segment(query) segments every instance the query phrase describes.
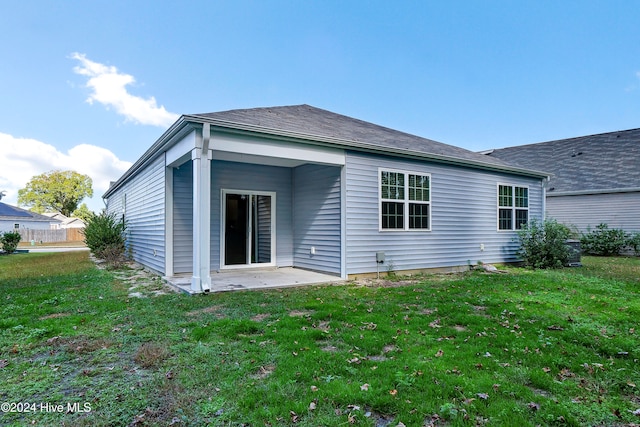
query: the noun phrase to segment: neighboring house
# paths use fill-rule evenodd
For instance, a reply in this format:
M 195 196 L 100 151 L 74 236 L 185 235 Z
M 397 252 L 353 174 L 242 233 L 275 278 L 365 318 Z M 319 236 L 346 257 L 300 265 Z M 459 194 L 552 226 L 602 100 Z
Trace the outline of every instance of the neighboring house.
M 79 218 L 70 218 L 58 212 L 53 213 L 44 213 L 43 215 L 53 218 L 58 219 L 60 222 L 56 228 L 60 229 L 75 228 L 85 228 L 86 224 Z
M 0 202 L 0 232 L 16 231 L 28 229 L 33 230 L 47 230 L 56 228 L 60 222 L 59 220 L 42 215 L 23 209 Z
M 509 165 L 497 159 L 306 105 L 260 108 L 181 116 L 104 195 L 108 212 L 127 220 L 127 243 L 136 261 L 167 276 L 190 275 L 192 291 L 210 290 L 212 273 L 250 267 L 295 267 L 329 273 L 344 278 L 380 271 L 413 271 L 434 268 L 455 269 L 479 262 L 508 262 L 517 260 L 517 228 L 530 218 L 542 218 L 546 173 Z M 379 253 L 384 253 L 385 262 L 378 264 Z
M 552 175 L 547 186 L 546 215 L 565 224 L 574 226 L 581 232 L 605 222 L 611 228 L 621 228 L 628 231 L 640 231 L 640 129 L 627 130 L 493 150 L 485 152 L 491 158 L 499 159 L 516 165 L 549 171 Z

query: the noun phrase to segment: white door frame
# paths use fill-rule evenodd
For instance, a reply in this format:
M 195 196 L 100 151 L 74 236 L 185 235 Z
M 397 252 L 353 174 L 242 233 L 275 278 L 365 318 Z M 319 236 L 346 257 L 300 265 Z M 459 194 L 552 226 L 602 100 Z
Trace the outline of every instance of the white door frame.
M 220 270 L 235 269 L 265 267 L 271 267 L 276 266 L 276 192 L 229 189 L 223 188 L 221 191 L 220 252 Z M 248 223 L 249 230 L 247 237 L 247 251 L 249 262 L 244 264 L 225 265 L 226 217 L 226 194 L 232 194 L 252 196 L 267 196 L 271 197 L 271 222 L 270 226 L 271 232 L 271 245 L 270 249 L 271 253 L 271 262 L 267 263 L 250 263 L 251 246 L 253 243 L 253 232 L 250 228 L 252 223 L 251 219 L 252 209 L 249 209 L 249 216 Z

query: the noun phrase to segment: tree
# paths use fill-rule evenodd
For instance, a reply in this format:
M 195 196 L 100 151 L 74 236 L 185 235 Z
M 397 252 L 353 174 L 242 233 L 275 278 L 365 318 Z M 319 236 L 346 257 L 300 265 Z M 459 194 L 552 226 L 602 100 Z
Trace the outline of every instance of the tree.
M 18 193 L 18 204 L 24 206 L 29 207 L 33 212 L 42 213 L 48 210 L 59 212 L 66 216 L 70 217 L 74 211 L 78 208 L 79 203 L 86 197 L 93 196 L 92 181 L 89 176 L 80 174 L 74 171 L 62 171 L 56 170 L 33 177 L 24 189 L 20 189 Z
M 83 203 L 73 212 L 72 216 L 81 219 L 85 224 L 96 214 L 90 210 L 86 204 L 87 203 Z

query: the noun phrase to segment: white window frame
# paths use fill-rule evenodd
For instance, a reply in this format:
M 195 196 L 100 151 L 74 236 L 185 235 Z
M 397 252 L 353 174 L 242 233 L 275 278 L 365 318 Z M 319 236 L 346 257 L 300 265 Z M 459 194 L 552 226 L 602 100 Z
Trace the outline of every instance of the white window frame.
M 420 172 L 389 168 L 379 167 L 377 174 L 378 196 L 378 214 L 379 232 L 429 232 L 432 228 L 432 211 L 431 207 L 432 201 L 432 178 L 431 173 Z M 404 199 L 382 199 L 382 172 L 404 174 Z M 382 220 L 383 202 L 399 203 L 403 203 L 403 228 L 382 228 L 383 221 Z M 429 181 L 429 201 L 409 200 L 409 175 L 413 175 L 427 177 Z M 420 204 L 428 206 L 428 228 L 409 228 L 410 220 L 409 216 L 410 208 L 410 204 Z
M 220 270 L 243 269 L 261 267 L 271 267 L 276 266 L 276 213 L 276 192 L 265 191 L 242 190 L 221 188 L 220 241 Z M 251 196 L 267 196 L 271 197 L 271 262 L 267 263 L 253 263 L 249 262 L 244 264 L 235 264 L 229 265 L 225 264 L 225 245 L 226 207 L 226 194 L 235 194 Z M 250 253 L 252 241 L 248 235 L 247 240 L 247 252 Z M 249 209 L 249 215 L 251 215 L 251 209 Z
M 527 211 L 527 225 L 529 222 L 530 216 L 529 212 L 530 198 L 530 190 L 528 185 L 522 185 L 506 183 L 497 183 L 496 188 L 496 229 L 500 232 L 507 232 L 520 230 L 516 225 L 516 211 Z M 512 206 L 500 206 L 500 187 L 510 187 L 512 191 L 511 198 Z M 507 209 L 511 210 L 511 228 L 500 228 L 500 209 Z M 516 207 L 516 188 L 527 189 L 527 207 Z

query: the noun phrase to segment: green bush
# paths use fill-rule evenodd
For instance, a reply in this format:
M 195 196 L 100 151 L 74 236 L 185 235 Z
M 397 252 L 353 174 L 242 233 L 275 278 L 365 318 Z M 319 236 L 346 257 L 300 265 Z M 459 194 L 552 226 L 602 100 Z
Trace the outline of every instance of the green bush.
M 634 255 L 636 256 L 640 256 L 640 232 L 636 232 L 629 235 L 627 242 L 627 246 L 634 251 Z
M 607 224 L 602 223 L 597 226 L 595 230 L 588 229 L 588 232 L 582 235 L 581 239 L 581 245 L 583 252 L 593 255 L 610 256 L 619 254 L 628 244 L 628 235 L 623 229 L 610 229 Z
M 0 237 L 0 246 L 5 253 L 10 254 L 15 252 L 19 243 L 21 239 L 21 235 L 17 232 L 4 232 Z
M 522 229 L 518 231 L 521 246 L 518 253 L 524 262 L 526 266 L 536 269 L 560 268 L 566 265 L 571 255 L 572 249 L 565 243 L 571 234 L 570 229 L 566 226 L 552 219 L 542 221 L 534 219 Z
M 114 214 L 106 214 L 104 212 L 98 215 L 93 215 L 88 221 L 83 233 L 85 238 L 84 240 L 87 246 L 93 253 L 97 257 L 105 260 L 110 263 L 115 262 L 123 256 L 125 252 L 125 235 L 126 225 L 122 220 L 118 220 Z

